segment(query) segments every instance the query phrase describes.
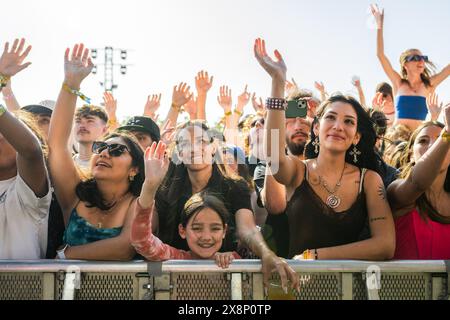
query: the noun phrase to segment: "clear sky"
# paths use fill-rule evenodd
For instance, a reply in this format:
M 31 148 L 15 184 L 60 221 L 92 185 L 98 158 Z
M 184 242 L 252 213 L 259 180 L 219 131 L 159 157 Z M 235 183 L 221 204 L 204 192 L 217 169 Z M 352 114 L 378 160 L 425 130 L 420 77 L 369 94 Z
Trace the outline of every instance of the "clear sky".
M 118 102 L 118 118 L 141 114 L 148 94 L 162 92 L 162 104 L 160 112 L 164 117 L 170 105 L 173 86 L 181 81 L 188 82 L 195 89 L 194 77 L 202 68 L 214 76 L 214 82 L 208 96 L 207 107 L 208 121 L 215 121 L 222 113 L 216 99 L 220 85 L 227 84 L 233 89 L 234 101 L 247 83 L 250 91 L 264 97 L 270 94 L 270 79 L 253 57 L 253 42 L 256 37 L 264 37 L 269 50 L 278 49 L 284 56 L 288 69 L 288 78 L 294 77 L 301 87 L 313 88 L 314 79 L 323 81 L 329 92 L 338 91 L 357 94 L 350 83 L 352 75 L 359 75 L 368 100 L 372 97 L 376 84 L 387 80 L 376 57 L 376 32 L 368 9 L 371 1 L 363 0 L 156 0 L 147 1 L 137 0 L 118 1 L 80 0 L 74 2 L 47 0 L 17 0 L 1 2 L 2 19 L 1 46 L 17 37 L 25 37 L 33 47 L 28 60 L 33 64 L 13 79 L 13 88 L 19 101 L 23 105 L 39 102 L 44 99 L 56 99 L 63 79 L 63 58 L 65 48 L 81 41 L 91 48 L 110 46 L 130 49 L 127 61 L 130 65 L 127 76 L 115 75 L 119 88 L 114 92 Z M 377 3 L 385 9 L 385 50 L 394 67 L 399 70 L 398 58 L 405 49 L 418 48 L 434 62 L 440 70 L 450 62 L 450 0 L 384 0 Z M 101 102 L 102 88 L 99 83 L 102 79 L 102 68 L 98 74 L 89 76 L 82 85 L 82 92 L 91 97 L 97 105 Z M 450 78 L 436 90 L 444 101 L 450 102 Z M 245 111 L 252 111 L 250 103 Z

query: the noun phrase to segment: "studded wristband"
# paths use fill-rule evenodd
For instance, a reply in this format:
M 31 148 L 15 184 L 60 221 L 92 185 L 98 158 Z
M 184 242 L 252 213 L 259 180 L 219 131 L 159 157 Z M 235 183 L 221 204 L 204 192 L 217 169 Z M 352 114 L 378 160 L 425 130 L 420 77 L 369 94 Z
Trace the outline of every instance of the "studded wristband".
M 285 99 L 277 98 L 267 98 L 266 103 L 266 108 L 269 110 L 282 110 L 282 111 L 286 110 L 287 106 L 287 102 Z

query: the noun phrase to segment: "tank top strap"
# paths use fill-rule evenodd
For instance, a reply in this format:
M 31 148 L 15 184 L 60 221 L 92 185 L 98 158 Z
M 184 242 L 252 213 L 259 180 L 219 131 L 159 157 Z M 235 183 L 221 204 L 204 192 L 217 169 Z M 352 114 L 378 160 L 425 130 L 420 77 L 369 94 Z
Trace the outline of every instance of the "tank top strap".
M 367 169 L 365 168 L 360 169 L 361 171 L 360 184 L 359 189 L 359 193 L 357 194 L 360 194 L 362 192 L 364 184 L 364 178 L 367 171 Z

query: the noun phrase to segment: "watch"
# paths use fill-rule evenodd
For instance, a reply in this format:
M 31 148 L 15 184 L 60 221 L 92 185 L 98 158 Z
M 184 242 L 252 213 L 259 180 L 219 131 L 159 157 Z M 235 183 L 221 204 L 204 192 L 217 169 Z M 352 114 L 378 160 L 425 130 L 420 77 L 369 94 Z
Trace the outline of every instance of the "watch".
M 65 253 L 66 249 L 70 246 L 68 244 L 64 244 L 58 248 L 57 251 L 57 257 L 62 260 L 65 260 L 66 258 Z

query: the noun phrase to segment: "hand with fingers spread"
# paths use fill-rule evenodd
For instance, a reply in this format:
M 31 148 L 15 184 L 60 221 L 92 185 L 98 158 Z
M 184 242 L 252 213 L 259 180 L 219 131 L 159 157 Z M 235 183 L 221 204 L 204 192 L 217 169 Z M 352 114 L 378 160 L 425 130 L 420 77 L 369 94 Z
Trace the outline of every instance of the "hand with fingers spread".
M 192 95 L 188 102 L 184 105 L 184 110 L 189 114 L 190 118 L 191 122 L 192 121 L 197 119 L 197 99 Z
M 174 86 L 173 90 L 172 99 L 172 107 L 176 108 L 178 110 L 190 100 L 193 94 L 191 93 L 190 92 L 190 86 L 183 82 L 181 82 L 178 86 Z
M 236 106 L 236 110 L 238 114 L 242 115 L 243 110 L 244 108 L 248 103 L 250 99 L 250 94 L 248 91 L 248 85 L 245 85 L 245 87 L 244 92 L 239 95 L 238 98 L 238 102 Z
M 293 92 L 297 90 L 298 90 L 298 86 L 294 79 L 295 78 L 291 78 L 292 81 L 286 80 L 286 91 L 289 93 Z
M 149 95 L 146 103 L 144 107 L 144 111 L 143 115 L 149 117 L 153 118 L 152 119 L 156 117 L 156 113 L 160 106 L 161 96 L 161 94 L 151 94 L 153 95 Z
M 8 77 L 11 77 L 29 66 L 32 62 L 23 63 L 23 62 L 29 53 L 32 47 L 29 45 L 24 51 L 25 43 L 25 39 L 22 38 L 21 40 L 15 39 L 10 51 L 9 49 L 9 42 L 6 42 L 2 56 L 0 58 L 0 75 Z
M 64 62 L 65 82 L 70 88 L 74 89 L 78 89 L 81 83 L 91 72 L 94 66 L 94 65 L 89 54 L 89 49 L 84 47 L 84 44 L 77 44 L 73 47 L 71 55 L 68 47 L 65 52 Z
M 441 112 L 443 106 L 443 102 L 439 103 L 438 99 L 438 95 L 434 92 L 431 92 L 427 98 L 427 106 L 431 116 L 431 120 L 433 121 L 437 121 Z
M 375 95 L 375 96 L 372 101 L 372 108 L 377 111 L 383 111 L 386 102 L 383 96 L 383 93 L 379 92 Z
M 374 17 L 376 21 L 378 30 L 383 28 L 384 20 L 384 9 L 380 10 L 378 6 L 379 5 L 373 4 L 371 6 L 371 10 Z
M 228 88 L 228 86 L 221 86 L 220 89 L 220 93 L 218 97 L 217 96 L 217 100 L 219 104 L 223 109 L 225 114 L 228 115 L 230 114 L 232 107 L 232 94 L 231 89 Z
M 144 158 L 145 170 L 145 180 L 142 188 L 140 200 L 141 200 L 141 205 L 147 205 L 144 198 L 143 204 L 142 199 L 144 195 L 152 195 L 153 199 L 159 186 L 163 180 L 167 172 L 169 164 L 169 160 L 166 154 L 166 144 L 160 140 L 157 145 L 154 141 L 152 145 L 145 150 Z
M 228 268 L 232 261 L 233 261 L 235 257 L 233 252 L 227 252 L 221 253 L 223 252 L 217 252 L 214 257 L 215 259 L 216 264 L 221 268 L 224 269 Z
M 290 281 L 292 288 L 296 289 L 299 293 L 300 289 L 300 280 L 298 274 L 289 266 L 285 260 L 281 258 L 276 256 L 273 252 L 268 252 L 267 254 L 263 255 L 261 259 L 262 264 L 263 282 L 266 289 L 268 286 L 270 277 L 273 272 L 277 272 L 279 274 L 283 290 L 287 293 L 288 287 L 288 281 Z
M 213 76 L 209 77 L 208 72 L 201 70 L 203 71 L 198 72 L 197 76 L 195 78 L 196 90 L 197 88 L 198 95 L 206 94 L 212 86 L 213 80 Z
M 258 100 L 257 101 L 256 94 L 257 93 L 253 93 L 251 98 L 252 100 L 252 105 L 257 114 L 259 114 L 263 115 L 265 112 L 265 106 L 263 101 L 261 97 L 260 96 Z
M 105 109 L 108 115 L 109 122 L 116 122 L 117 120 L 116 116 L 117 106 L 117 101 L 114 97 L 112 93 L 112 92 L 107 91 L 103 93 L 103 98 Z
M 170 120 L 169 120 L 164 123 L 165 124 L 160 128 L 161 134 L 160 140 L 165 143 L 166 146 L 168 146 L 172 143 L 176 133 L 176 129 L 172 124 Z
M 254 53 L 256 58 L 259 63 L 266 71 L 272 78 L 273 80 L 277 80 L 283 83 L 283 88 L 285 85 L 287 68 L 285 63 L 281 55 L 278 50 L 273 51 L 277 60 L 274 60 L 267 54 L 265 45 L 265 41 L 259 38 L 255 40 L 254 47 Z

